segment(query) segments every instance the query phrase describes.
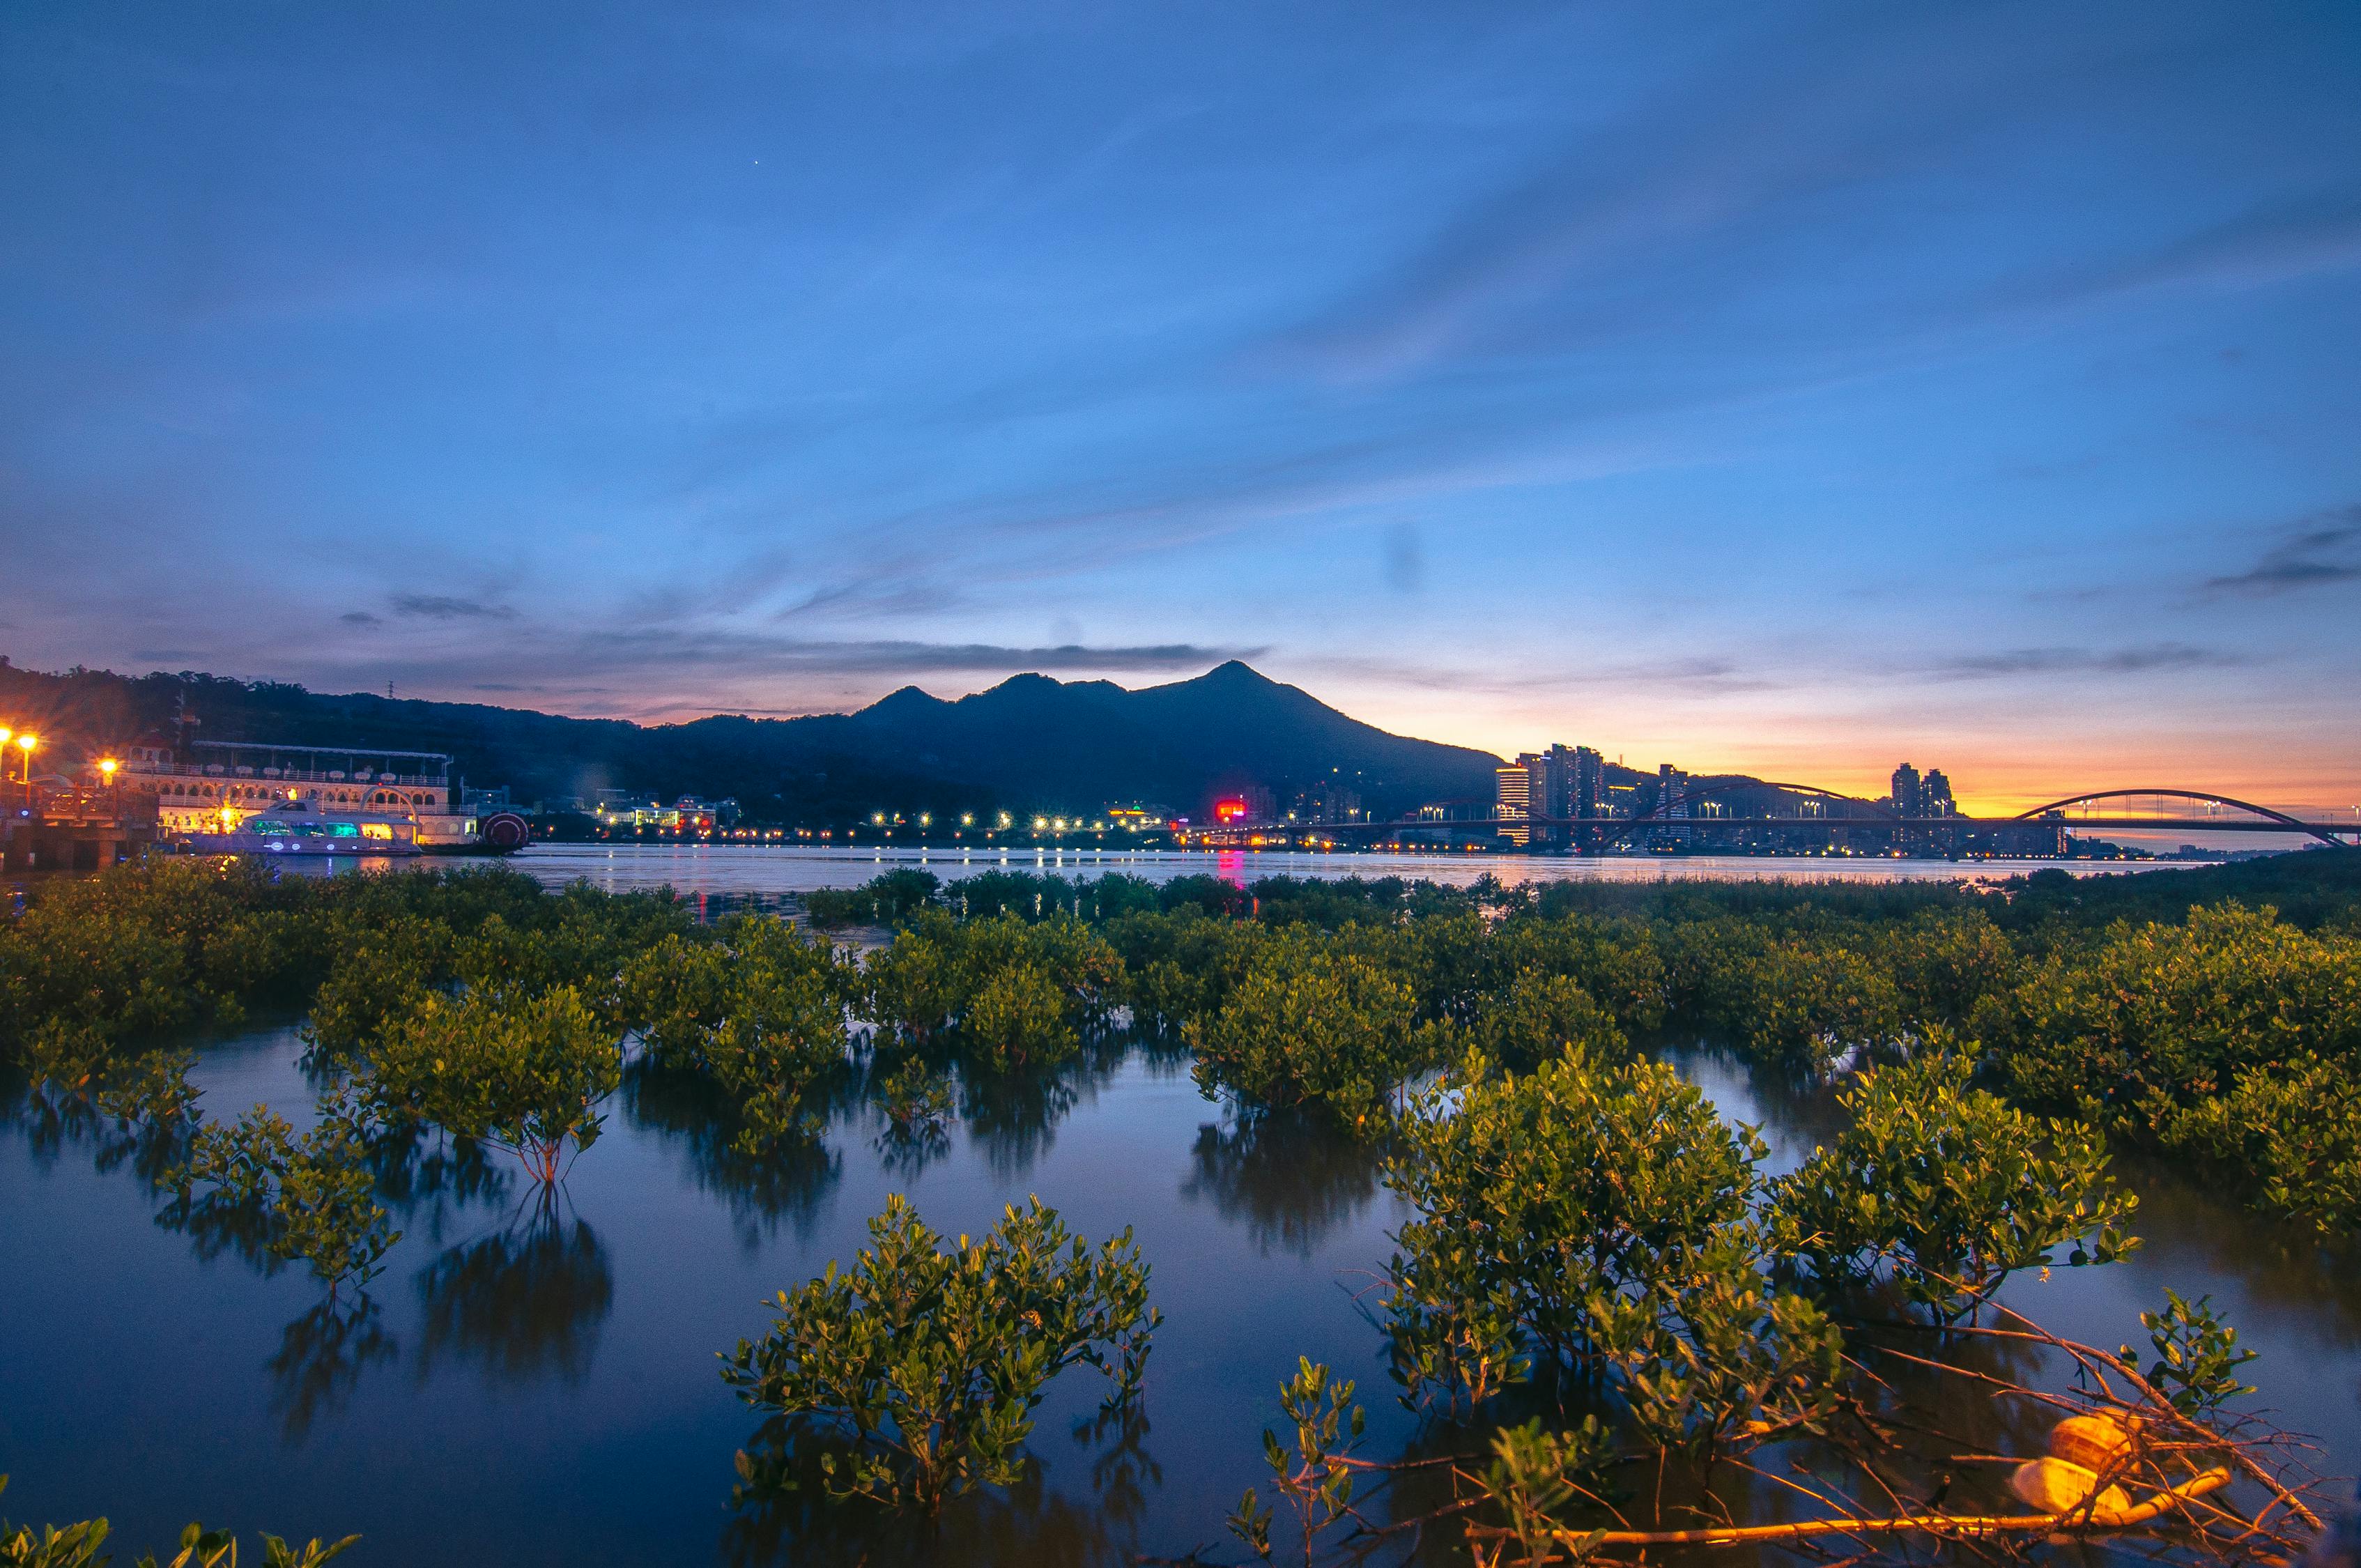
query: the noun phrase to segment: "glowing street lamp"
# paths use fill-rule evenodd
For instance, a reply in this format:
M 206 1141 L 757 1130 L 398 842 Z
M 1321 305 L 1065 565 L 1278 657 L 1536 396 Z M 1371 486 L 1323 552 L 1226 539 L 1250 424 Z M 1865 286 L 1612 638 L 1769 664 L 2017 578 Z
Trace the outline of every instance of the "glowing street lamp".
M 38 736 L 31 732 L 25 732 L 15 736 L 15 742 L 21 751 L 21 764 L 27 808 L 34 805 L 33 787 L 31 777 L 32 756 L 38 745 Z
M 97 765 L 102 776 L 103 783 L 109 788 L 111 799 L 111 809 L 120 817 L 120 803 L 119 782 L 116 775 L 119 766 L 117 760 L 111 758 L 102 758 Z

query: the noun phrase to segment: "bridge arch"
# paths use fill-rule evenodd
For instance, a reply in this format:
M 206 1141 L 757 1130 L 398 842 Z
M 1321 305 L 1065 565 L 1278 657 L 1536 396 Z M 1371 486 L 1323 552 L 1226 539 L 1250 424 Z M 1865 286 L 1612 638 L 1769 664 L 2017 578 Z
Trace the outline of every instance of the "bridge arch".
M 2229 806 L 2285 825 L 2290 831 L 2305 834 L 2333 847 L 2346 847 L 2340 838 L 2279 810 L 2217 794 L 2167 787 L 2132 787 L 2081 793 L 2021 812 L 2015 820 L 2030 821 L 2069 806 L 2104 800 L 2140 797 L 2166 797 Z

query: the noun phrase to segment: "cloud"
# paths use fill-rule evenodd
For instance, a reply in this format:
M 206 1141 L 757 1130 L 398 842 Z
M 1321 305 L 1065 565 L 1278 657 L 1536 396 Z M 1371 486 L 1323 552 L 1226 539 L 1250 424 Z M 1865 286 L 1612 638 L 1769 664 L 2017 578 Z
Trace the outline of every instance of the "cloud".
M 2259 206 L 2165 247 L 2138 262 L 2094 278 L 2067 292 L 2105 295 L 2160 288 L 2259 288 L 2315 273 L 2361 265 L 2361 196 L 2348 191 L 2324 191 L 2296 201 Z
M 478 600 L 445 596 L 401 594 L 393 597 L 390 602 L 396 615 L 448 621 L 478 619 L 513 620 L 519 614 L 512 607 L 488 604 Z
M 728 667 L 744 674 L 802 672 L 862 675 L 894 675 L 940 672 L 1051 671 L 1131 671 L 1208 667 L 1230 659 L 1251 659 L 1267 652 L 1266 647 L 1229 648 L 1184 643 L 1116 646 L 1062 645 L 1026 648 L 981 643 L 948 643 L 884 640 L 801 640 L 729 633 L 699 633 L 653 630 L 603 637 L 567 660 L 567 668 L 578 671 L 587 661 L 631 668 L 649 664 Z
M 376 626 L 383 624 L 382 618 L 365 610 L 352 610 L 345 613 L 338 618 L 344 623 L 357 627 Z
M 1507 696 L 1574 693 L 1602 685 L 1677 691 L 1710 696 L 1781 690 L 1789 684 L 1759 669 L 1719 657 L 1679 657 L 1630 661 L 1614 664 L 1587 664 L 1577 669 L 1535 669 L 1521 673 L 1416 663 L 1386 657 L 1334 654 L 1298 661 L 1303 667 L 1329 674 L 1419 689 Z
M 1945 681 L 1996 679 L 2061 674 L 2109 674 L 2236 666 L 2250 662 L 2243 655 L 2176 642 L 2168 642 L 2111 650 L 2071 647 L 2026 648 L 1943 660 L 1924 667 L 1925 673 Z
M 2257 565 L 2245 572 L 2209 578 L 2203 586 L 2212 594 L 2269 597 L 2294 590 L 2361 579 L 2361 502 L 2312 518 L 2263 554 Z
M 1214 646 L 1187 642 L 1115 645 L 1060 644 L 1031 647 L 899 640 L 816 640 L 716 630 L 647 628 L 587 632 L 527 624 L 479 644 L 443 649 L 423 656 L 334 664 L 313 676 L 313 685 L 366 678 L 373 685 L 390 677 L 412 689 L 589 696 L 622 689 L 643 695 L 699 692 L 694 702 L 665 701 L 666 708 L 736 709 L 751 696 L 779 696 L 766 683 L 787 680 L 798 695 L 844 683 L 854 690 L 883 681 L 900 682 L 929 675 L 1201 671 L 1229 659 L 1260 657 L 1267 648 Z

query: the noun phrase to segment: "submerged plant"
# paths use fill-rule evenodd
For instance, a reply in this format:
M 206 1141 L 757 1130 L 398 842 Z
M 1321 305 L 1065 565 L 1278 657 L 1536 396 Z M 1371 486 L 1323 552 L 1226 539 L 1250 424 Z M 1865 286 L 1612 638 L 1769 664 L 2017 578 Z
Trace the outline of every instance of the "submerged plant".
M 373 1110 L 392 1123 L 412 1118 L 512 1153 L 535 1184 L 553 1185 L 563 1174 L 565 1151 L 570 1143 L 577 1155 L 597 1140 L 604 1123 L 598 1107 L 621 1081 L 619 1035 L 569 986 L 544 992 L 522 998 L 478 992 L 456 998 L 432 993 L 389 1028 L 368 1052 L 365 1091 Z
M 815 1090 L 844 1066 L 849 1041 L 845 1003 L 858 975 L 828 941 L 807 939 L 781 919 L 744 913 L 722 923 L 712 943 L 695 943 L 675 935 L 640 955 L 624 976 L 624 1011 L 644 1036 L 653 1057 L 668 1067 L 703 1073 L 739 1103 L 742 1124 L 732 1146 L 749 1157 L 818 1131 L 818 1120 L 807 1104 Z
M 741 1498 L 792 1487 L 806 1439 L 816 1442 L 822 1488 L 832 1498 L 862 1497 L 933 1515 L 948 1500 L 980 1486 L 1012 1486 L 1025 1472 L 1024 1444 L 1047 1381 L 1077 1362 L 1096 1366 L 1113 1384 L 1109 1406 L 1126 1405 L 1137 1396 L 1159 1313 L 1147 1303 L 1148 1273 L 1127 1230 L 1093 1252 L 1036 1198 L 1024 1212 L 1010 1205 L 992 1233 L 946 1250 L 899 1193 L 868 1223 L 873 1242 L 844 1272 L 831 1263 L 824 1276 L 776 1299 L 779 1314 L 766 1335 L 723 1354 L 722 1377 L 751 1405 L 780 1417 L 785 1434 L 758 1455 L 740 1453 Z
M 197 1060 L 188 1049 L 165 1047 L 137 1052 L 123 1052 L 97 1026 L 52 1017 L 36 1028 L 26 1044 L 24 1057 L 28 1077 L 53 1095 L 82 1105 L 104 1119 L 146 1132 L 170 1132 L 191 1121 L 198 1094 L 186 1077 Z
M 1712 1383 L 1734 1399 L 1762 1380 L 1751 1359 L 1763 1336 L 1784 1343 L 1773 1292 L 1753 1288 L 1762 1239 L 1750 1217 L 1762 1145 L 1750 1130 L 1726 1127 L 1699 1092 L 1661 1064 L 1572 1049 L 1528 1075 L 1500 1077 L 1481 1056 L 1416 1102 L 1386 1181 L 1414 1209 L 1389 1267 L 1387 1300 L 1398 1376 L 1411 1398 L 1482 1399 L 1529 1375 L 1536 1360 L 1620 1383 L 1630 1394 L 1678 1403 Z M 1697 1413 L 1713 1430 L 1757 1412 L 1734 1409 Z M 1785 1315 L 1801 1340 L 1817 1340 L 1791 1308 Z
M 1837 1097 L 1851 1121 L 1835 1140 L 1772 1188 L 1785 1251 L 1806 1263 L 1823 1284 L 1842 1285 L 1889 1275 L 1910 1299 L 1946 1322 L 1963 1316 L 1990 1298 L 2013 1271 L 2051 1266 L 2057 1250 L 2070 1245 L 2070 1264 L 2112 1262 L 2139 1245 L 2120 1230 L 2136 1208 L 2136 1195 L 2119 1190 L 2109 1174 L 2104 1134 L 2085 1124 L 2034 1117 L 1969 1084 L 1971 1063 L 1938 1029 L 1928 1042 L 1934 1052 L 1905 1064 L 1865 1070 Z
M 0 1520 L 0 1568 L 105 1568 L 112 1560 L 100 1552 L 112 1531 L 104 1517 L 64 1526 L 44 1525 L 40 1530 Z M 236 1568 L 238 1557 L 236 1535 L 229 1530 L 207 1530 L 194 1521 L 185 1526 L 179 1539 L 180 1550 L 162 1568 Z M 314 1538 L 300 1548 L 267 1532 L 261 1536 L 265 1568 L 319 1568 L 357 1543 L 361 1538 L 354 1534 L 329 1544 Z M 137 1568 L 159 1568 L 154 1555 L 140 1557 Z M 0 1492 L 5 1491 L 8 1476 L 0 1474 Z
M 1350 1513 L 1355 1486 L 1355 1463 L 1351 1457 L 1367 1424 L 1364 1409 L 1353 1402 L 1355 1381 L 1334 1379 L 1330 1367 L 1300 1356 L 1298 1372 L 1279 1387 L 1279 1404 L 1295 1431 L 1291 1449 L 1268 1428 L 1261 1435 L 1275 1492 L 1297 1517 L 1304 1562 L 1311 1562 L 1316 1537 Z M 1267 1562 L 1273 1558 L 1271 1530 L 1276 1516 L 1250 1486 L 1226 1522 L 1230 1531 Z
M 2140 1321 L 2148 1332 L 2156 1358 L 2146 1374 L 2146 1380 L 2186 1416 L 2210 1419 L 2231 1400 L 2257 1391 L 2238 1379 L 2237 1369 L 2258 1357 L 2256 1351 L 2237 1346 L 2237 1332 L 2212 1309 L 2209 1296 L 2201 1296 L 2192 1303 L 2168 1288 L 2166 1307 L 2159 1312 L 2141 1312 Z M 2128 1345 L 2119 1354 L 2125 1364 L 2135 1360 Z
M 381 1258 L 403 1233 L 390 1228 L 387 1211 L 375 1200 L 376 1179 L 368 1160 L 368 1127 L 350 1088 L 340 1085 L 320 1099 L 317 1125 L 299 1138 L 288 1122 L 259 1104 L 231 1124 L 200 1126 L 192 1135 L 187 1163 L 166 1179 L 181 1191 L 185 1212 L 192 1188 L 202 1183 L 211 1190 L 192 1212 L 199 1223 L 249 1228 L 271 1257 L 303 1260 L 333 1293 L 348 1280 L 364 1285 L 382 1269 Z

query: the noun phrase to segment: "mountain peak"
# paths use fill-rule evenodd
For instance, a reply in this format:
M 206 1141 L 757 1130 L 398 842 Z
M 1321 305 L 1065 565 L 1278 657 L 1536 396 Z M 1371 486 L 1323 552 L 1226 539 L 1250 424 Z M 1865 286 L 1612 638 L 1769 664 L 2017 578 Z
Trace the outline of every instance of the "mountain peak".
M 858 717 L 901 718 L 916 717 L 950 706 L 915 685 L 901 687 L 860 711 Z

